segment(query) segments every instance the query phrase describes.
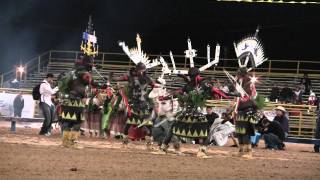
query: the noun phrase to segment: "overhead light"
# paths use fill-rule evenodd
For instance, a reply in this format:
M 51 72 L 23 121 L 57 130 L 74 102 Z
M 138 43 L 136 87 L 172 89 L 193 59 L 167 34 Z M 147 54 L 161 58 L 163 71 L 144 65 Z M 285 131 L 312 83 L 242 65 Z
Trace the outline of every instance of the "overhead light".
M 216 1 L 223 2 L 237 2 L 254 3 L 265 3 L 282 4 L 311 4 L 320 5 L 320 2 L 314 1 L 294 1 L 286 0 L 288 1 L 284 0 L 218 0 Z

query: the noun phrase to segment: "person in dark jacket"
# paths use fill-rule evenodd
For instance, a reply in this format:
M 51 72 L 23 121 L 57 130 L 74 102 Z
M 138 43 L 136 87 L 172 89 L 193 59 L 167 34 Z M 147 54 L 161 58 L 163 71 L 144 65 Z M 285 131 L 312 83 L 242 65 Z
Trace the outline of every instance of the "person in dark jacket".
M 213 107 L 207 107 L 206 109 L 207 115 L 206 113 L 206 117 L 208 121 L 209 129 L 214 122 L 216 118 L 219 118 L 219 115 L 214 112 L 212 108 Z
M 300 83 L 302 86 L 303 84 L 305 88 L 304 93 L 304 94 L 309 95 L 310 93 L 311 86 L 311 82 L 310 78 L 309 78 L 307 73 L 304 73 L 304 77 L 301 79 Z
M 20 93 L 15 97 L 13 104 L 14 110 L 14 117 L 21 117 L 22 111 L 24 107 L 24 100 L 22 94 L 22 92 L 18 92 Z
M 270 101 L 274 102 L 278 99 L 279 101 L 280 90 L 277 84 L 274 84 L 274 85 L 271 90 L 270 96 L 269 97 Z
M 289 85 L 286 84 L 285 85 L 281 91 L 280 94 L 280 101 L 284 103 L 288 103 L 292 102 L 293 98 L 293 92 L 291 88 L 287 86 Z
M 285 134 L 285 137 L 287 137 L 289 132 L 289 120 L 286 116 L 285 113 L 286 115 L 286 109 L 284 107 L 280 106 L 279 106 L 273 110 L 277 111 L 276 112 L 276 117 L 275 115 L 274 121 L 275 121 L 279 122 Z
M 285 139 L 285 134 L 279 122 L 274 120 L 271 121 L 267 119 L 264 119 L 263 126 L 263 135 L 265 142 L 266 148 L 269 149 L 284 150 L 285 146 L 285 144 L 283 143 Z

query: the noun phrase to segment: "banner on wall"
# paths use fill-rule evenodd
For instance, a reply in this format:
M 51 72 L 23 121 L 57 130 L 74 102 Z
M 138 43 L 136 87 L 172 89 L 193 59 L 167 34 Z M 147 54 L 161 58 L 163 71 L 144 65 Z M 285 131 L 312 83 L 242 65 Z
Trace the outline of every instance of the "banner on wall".
M 214 110 L 212 111 L 219 115 L 220 118 L 222 114 L 222 113 L 226 113 L 226 108 L 219 108 L 221 107 L 217 108 L 219 107 L 215 107 L 211 109 Z
M 4 116 L 14 116 L 14 112 L 13 103 L 15 98 L 18 94 L 19 93 L 14 93 L 0 92 L 0 114 Z M 24 118 L 32 118 L 34 117 L 35 107 L 35 102 L 31 94 L 23 94 L 24 103 L 24 107 L 22 111 L 22 115 L 20 115 Z

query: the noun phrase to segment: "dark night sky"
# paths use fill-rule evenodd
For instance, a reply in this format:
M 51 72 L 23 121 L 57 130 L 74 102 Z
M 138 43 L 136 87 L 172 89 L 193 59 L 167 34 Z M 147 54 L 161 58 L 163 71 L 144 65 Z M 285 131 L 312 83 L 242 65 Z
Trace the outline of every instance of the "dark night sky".
M 122 52 L 116 42 L 123 39 L 130 44 L 134 43 L 136 32 L 140 33 L 143 39 L 143 47 L 146 52 L 167 54 L 170 49 L 176 54 L 182 54 L 187 47 L 186 38 L 190 37 L 195 48 L 205 53 L 207 43 L 211 43 L 212 47 L 217 42 L 228 49 L 227 58 L 235 58 L 232 42 L 244 36 L 254 32 L 257 25 L 261 25 L 260 37 L 265 45 L 267 56 L 271 59 L 289 59 L 320 60 L 320 50 L 318 44 L 320 40 L 320 5 L 282 5 L 260 4 L 219 3 L 212 0 L 196 0 L 192 1 L 182 0 L 100 0 L 73 0 L 1 0 L 0 13 L 0 31 L 1 35 L 0 50 L 0 72 L 9 70 L 19 62 L 20 57 L 24 60 L 51 49 L 64 50 L 79 50 L 81 39 L 81 33 L 85 29 L 89 14 L 93 15 L 94 26 L 98 37 L 100 51 L 109 52 Z

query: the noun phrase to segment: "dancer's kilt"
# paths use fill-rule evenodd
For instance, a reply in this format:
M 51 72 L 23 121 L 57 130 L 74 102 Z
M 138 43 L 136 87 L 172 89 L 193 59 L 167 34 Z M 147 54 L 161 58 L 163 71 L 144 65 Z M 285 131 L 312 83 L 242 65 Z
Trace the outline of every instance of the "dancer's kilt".
M 76 100 L 64 99 L 62 104 L 61 107 L 61 120 L 65 122 L 73 122 L 80 121 L 80 122 L 85 120 L 83 113 L 85 106 L 82 102 L 81 100 Z
M 173 134 L 174 134 L 180 137 L 193 138 L 207 138 L 209 130 L 209 127 L 208 122 L 205 115 L 201 113 L 196 113 L 192 114 L 187 113 L 183 113 L 179 115 L 178 114 L 177 119 L 174 123 L 172 128 L 173 130 Z
M 241 135 L 245 135 L 254 136 L 255 134 L 255 125 L 258 123 L 259 119 L 258 115 L 255 113 L 239 111 L 238 112 L 236 123 L 236 134 Z
M 126 123 L 132 125 L 137 125 L 137 126 L 141 124 L 145 121 L 146 121 L 148 122 L 144 125 L 147 126 L 152 126 L 153 124 L 152 120 L 151 119 L 147 119 L 149 118 L 151 114 L 150 113 L 146 111 L 147 112 L 139 111 L 141 112 L 133 111 L 131 112 L 131 116 L 127 118 L 127 119 Z

